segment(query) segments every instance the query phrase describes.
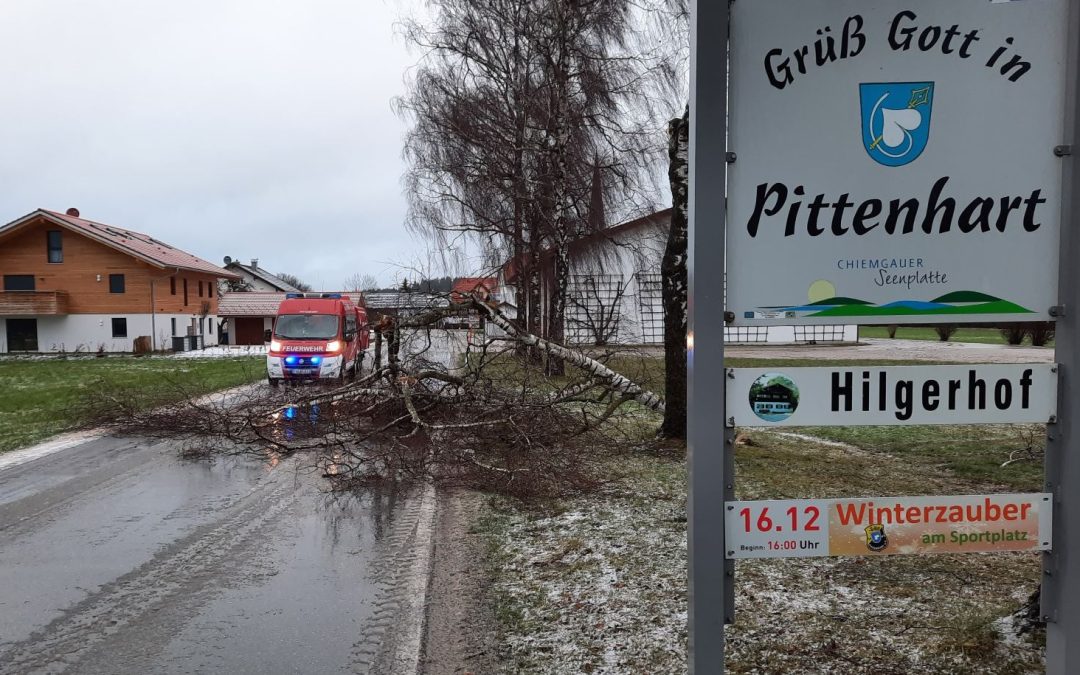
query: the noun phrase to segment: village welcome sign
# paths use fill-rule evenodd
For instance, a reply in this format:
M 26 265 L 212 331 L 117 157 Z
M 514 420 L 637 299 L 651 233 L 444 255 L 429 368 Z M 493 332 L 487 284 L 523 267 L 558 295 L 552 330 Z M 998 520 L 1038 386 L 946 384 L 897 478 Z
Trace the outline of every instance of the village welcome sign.
M 906 323 L 1046 320 L 1056 302 L 1062 172 L 1059 146 L 1063 143 L 1067 8 L 1065 0 L 756 0 L 732 4 L 728 225 L 728 307 L 737 323 Z

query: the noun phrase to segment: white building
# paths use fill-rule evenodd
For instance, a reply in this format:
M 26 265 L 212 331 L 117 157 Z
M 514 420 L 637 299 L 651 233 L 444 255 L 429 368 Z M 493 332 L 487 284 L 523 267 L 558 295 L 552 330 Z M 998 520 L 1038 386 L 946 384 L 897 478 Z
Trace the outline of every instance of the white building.
M 224 269 L 238 276 L 237 280 L 227 282 L 222 284 L 222 293 L 244 291 L 294 293 L 304 292 L 289 284 L 277 276 L 258 266 L 258 258 L 251 259 L 249 265 L 245 265 L 227 255 L 224 259 Z
M 662 345 L 664 340 L 661 263 L 666 245 L 671 210 L 667 209 L 595 232 L 570 245 L 570 264 L 565 331 L 567 344 Z M 731 343 L 772 343 L 857 342 L 857 325 L 806 325 L 804 326 L 735 327 L 726 329 L 726 342 Z M 515 301 L 513 283 L 520 266 L 511 261 L 500 272 L 497 296 L 500 302 L 513 305 Z M 542 287 L 552 289 L 553 259 L 549 252 L 544 258 L 541 273 Z M 541 306 L 546 310 L 549 298 L 546 292 Z

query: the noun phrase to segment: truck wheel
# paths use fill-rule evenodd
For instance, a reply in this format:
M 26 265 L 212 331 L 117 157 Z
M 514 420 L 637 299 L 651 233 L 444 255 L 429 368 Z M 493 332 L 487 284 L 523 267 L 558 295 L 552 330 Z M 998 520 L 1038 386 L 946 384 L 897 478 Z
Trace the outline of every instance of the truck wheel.
M 268 382 L 271 387 L 276 388 L 279 386 L 281 380 L 271 377 L 268 376 Z

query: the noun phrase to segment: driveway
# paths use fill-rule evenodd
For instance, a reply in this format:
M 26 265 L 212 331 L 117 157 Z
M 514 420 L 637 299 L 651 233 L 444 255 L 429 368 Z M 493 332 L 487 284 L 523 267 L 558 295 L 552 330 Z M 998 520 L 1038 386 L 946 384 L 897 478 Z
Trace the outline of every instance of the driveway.
M 1048 348 L 968 343 L 869 338 L 861 340 L 858 345 L 778 345 L 774 346 L 758 345 L 732 346 L 725 348 L 725 356 L 733 358 L 849 359 L 888 360 L 942 361 L 968 363 L 1048 363 L 1054 361 L 1054 349 Z

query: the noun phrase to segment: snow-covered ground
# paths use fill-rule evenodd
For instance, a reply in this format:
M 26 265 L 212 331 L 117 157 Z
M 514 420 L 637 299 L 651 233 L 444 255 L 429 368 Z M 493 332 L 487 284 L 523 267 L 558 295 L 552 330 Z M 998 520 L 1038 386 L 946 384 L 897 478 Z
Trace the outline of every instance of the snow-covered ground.
M 564 503 L 567 510 L 545 515 L 516 511 L 497 524 L 498 570 L 495 592 L 507 611 L 496 614 L 517 617 L 504 627 L 505 673 L 686 673 L 686 524 L 681 462 L 659 460 L 660 464 L 630 456 L 619 462 L 633 477 L 629 493 L 577 499 Z
M 169 353 L 166 358 L 184 359 L 187 358 L 224 358 L 250 356 L 260 356 L 266 354 L 267 350 L 266 345 L 241 345 L 237 346 L 216 346 L 210 347 L 200 350 L 195 350 Z
M 466 332 L 461 330 L 427 330 L 423 331 L 404 331 L 400 353 L 404 361 L 421 359 L 427 362 L 451 368 L 456 366 L 466 347 Z M 249 356 L 264 356 L 267 352 L 267 348 L 264 344 L 250 346 L 215 346 L 200 350 L 178 352 L 167 354 L 165 358 L 183 359 L 192 358 L 225 358 Z M 368 349 L 369 358 L 374 352 L 374 339 Z M 386 358 L 384 342 L 383 363 Z
M 611 460 L 626 480 L 605 494 L 571 499 L 541 513 L 502 506 L 486 527 L 496 552 L 493 563 L 505 672 L 555 673 L 686 673 L 686 486 L 683 460 L 636 451 Z M 1039 554 L 1005 553 L 956 555 L 825 558 L 738 561 L 736 573 L 736 622 L 725 631 L 728 673 L 788 674 L 1042 673 L 1042 648 L 1028 636 L 1016 636 L 1009 617 L 1039 581 Z M 815 497 L 878 494 L 960 494 L 1006 489 L 953 475 L 940 466 L 843 443 L 821 441 L 812 435 L 753 431 L 736 456 L 737 492 L 740 499 Z

